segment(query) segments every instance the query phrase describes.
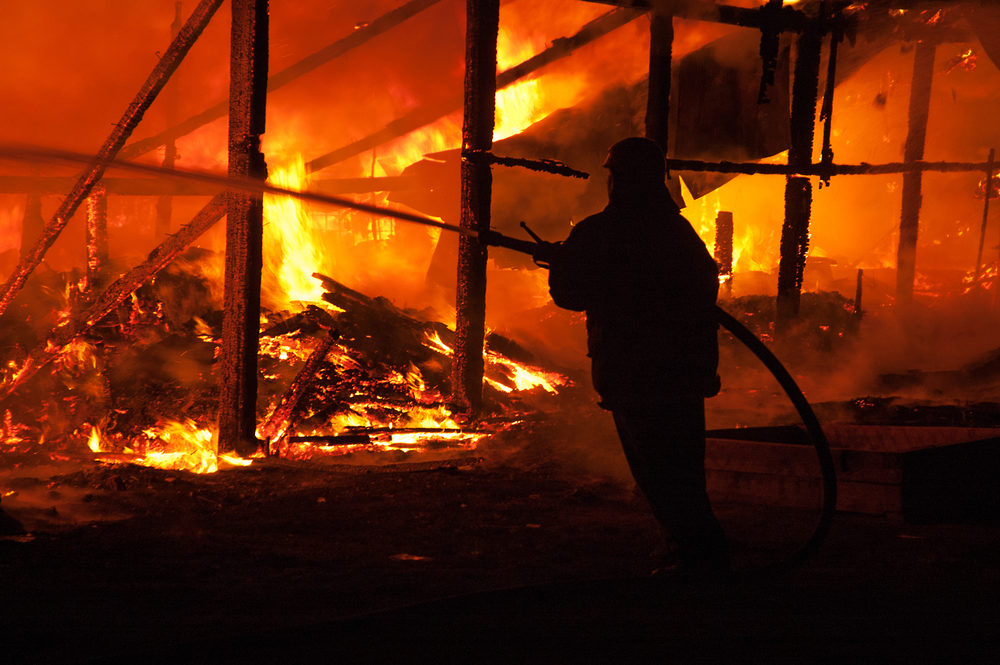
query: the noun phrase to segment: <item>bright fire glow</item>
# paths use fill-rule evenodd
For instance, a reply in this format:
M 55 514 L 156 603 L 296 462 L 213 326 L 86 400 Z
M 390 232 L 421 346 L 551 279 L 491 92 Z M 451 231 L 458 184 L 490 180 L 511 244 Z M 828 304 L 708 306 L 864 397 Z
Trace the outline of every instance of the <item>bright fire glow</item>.
M 324 264 L 320 249 L 322 245 L 316 237 L 312 222 L 301 201 L 285 196 L 264 195 L 264 258 L 265 270 L 276 277 L 277 284 L 264 291 L 286 308 L 294 302 L 322 302 L 323 289 L 320 283 L 311 276 Z M 301 156 L 286 167 L 271 169 L 267 182 L 276 186 L 294 190 L 306 189 L 308 184 L 303 160 Z
M 143 431 L 143 435 L 132 442 L 131 446 L 124 448 L 124 453 L 136 455 L 128 461 L 135 464 L 163 469 L 184 470 L 200 474 L 218 472 L 221 463 L 233 466 L 249 466 L 253 461 L 231 453 L 218 454 L 213 430 L 201 426 L 189 419 L 182 421 L 166 421 Z M 88 447 L 96 454 L 112 452 L 98 428 L 94 427 L 88 439 Z

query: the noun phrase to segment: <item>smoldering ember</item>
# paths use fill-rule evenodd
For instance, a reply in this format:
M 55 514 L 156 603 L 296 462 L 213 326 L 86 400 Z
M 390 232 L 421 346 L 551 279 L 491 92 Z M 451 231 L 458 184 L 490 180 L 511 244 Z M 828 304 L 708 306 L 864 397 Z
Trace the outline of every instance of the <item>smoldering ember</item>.
M 1000 3 L 986 0 L 377 0 L 365 2 L 174 0 L 75 2 L 41 0 L 4 6 L 0 165 L 0 583 L 0 661 L 5 663 L 262 662 L 998 662 L 1000 650 L 1000 205 Z M 575 225 L 609 205 L 608 148 L 626 137 L 646 137 L 666 153 L 666 188 L 718 264 L 719 393 L 706 401 L 706 490 L 729 547 L 728 573 L 710 575 L 664 569 L 673 548 L 625 460 L 621 405 L 608 414 L 591 384 L 587 315 L 553 304 L 546 269 Z M 651 426 L 667 447 L 679 434 L 657 416 Z M 650 304 L 672 296 L 649 286 Z

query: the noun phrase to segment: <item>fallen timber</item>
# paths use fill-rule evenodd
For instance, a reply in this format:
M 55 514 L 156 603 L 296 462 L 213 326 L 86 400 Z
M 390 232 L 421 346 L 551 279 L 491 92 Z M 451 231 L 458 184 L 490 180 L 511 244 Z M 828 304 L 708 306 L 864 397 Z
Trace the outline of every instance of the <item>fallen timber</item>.
M 588 23 L 572 36 L 554 40 L 551 47 L 496 76 L 496 90 L 503 89 L 545 66 L 569 55 L 578 49 L 630 22 L 644 13 L 631 10 L 618 9 L 607 13 Z M 462 94 L 456 96 L 434 106 L 418 108 L 392 121 L 379 131 L 316 158 L 306 164 L 306 172 L 314 172 L 341 162 L 436 121 L 462 108 L 464 100 Z
M 288 442 L 293 443 L 315 443 L 332 446 L 343 445 L 362 445 L 371 443 L 371 439 L 368 435 L 362 434 L 343 434 L 339 435 L 323 435 L 291 436 L 287 437 Z
M 308 389 L 315 379 L 318 370 L 338 337 L 338 333 L 329 329 L 320 342 L 307 359 L 305 363 L 288 387 L 271 415 L 259 431 L 259 438 L 267 442 L 269 455 L 275 452 L 272 440 L 276 445 L 294 425 L 295 418 L 303 397 Z
M 0 387 L 0 401 L 6 399 L 43 367 L 55 358 L 70 343 L 85 333 L 124 302 L 132 293 L 158 273 L 200 236 L 226 214 L 229 195 L 224 193 L 216 196 L 186 225 L 175 234 L 170 236 L 151 252 L 147 261 L 134 268 L 110 285 L 94 303 L 68 324 L 53 331 L 48 341 L 32 350 L 11 379 Z
M 323 65 L 393 28 L 422 11 L 441 1 L 439 0 L 412 0 L 406 4 L 399 7 L 353 31 L 348 35 L 309 55 L 297 62 L 269 77 L 267 87 L 268 92 L 276 90 Z M 138 141 L 125 147 L 122 153 L 123 158 L 131 158 L 145 154 L 175 139 L 182 137 L 211 122 L 226 115 L 229 109 L 228 101 L 223 101 L 188 119 L 155 135 Z
M 221 4 L 223 0 L 202 0 L 181 29 L 146 80 L 101 148 L 47 224 L 37 242 L 22 259 L 0 292 L 0 317 L 5 312 L 33 271 L 41 262 L 48 249 L 52 246 L 73 215 L 103 175 L 109 161 L 117 156 L 128 138 L 142 119 L 145 113 L 205 28 Z

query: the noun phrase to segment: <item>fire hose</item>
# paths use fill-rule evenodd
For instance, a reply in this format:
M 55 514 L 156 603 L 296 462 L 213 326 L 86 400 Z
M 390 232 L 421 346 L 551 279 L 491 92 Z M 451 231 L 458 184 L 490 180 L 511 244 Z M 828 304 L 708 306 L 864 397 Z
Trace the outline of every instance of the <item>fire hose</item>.
M 121 160 L 99 160 L 91 155 L 62 150 L 20 145 L 0 144 L 0 157 L 22 161 L 96 164 L 151 175 L 214 184 L 221 188 L 256 194 L 284 195 L 310 202 L 341 207 L 449 231 L 476 238 L 484 244 L 503 247 L 535 257 L 541 247 L 549 246 L 522 223 L 522 227 L 533 237 L 532 241 L 518 239 L 492 231 L 481 232 L 417 214 L 316 192 L 291 190 L 248 178 L 236 178 L 211 172 L 175 169 Z M 775 377 L 789 398 L 801 419 L 816 454 L 820 468 L 822 496 L 819 518 L 810 536 L 800 548 L 781 561 L 753 572 L 783 572 L 797 565 L 815 553 L 829 532 L 835 512 L 837 489 L 835 466 L 828 441 L 811 406 L 786 368 L 758 337 L 730 314 L 716 306 L 715 313 L 718 323 L 749 349 Z M 544 261 L 535 261 L 542 267 L 548 267 Z

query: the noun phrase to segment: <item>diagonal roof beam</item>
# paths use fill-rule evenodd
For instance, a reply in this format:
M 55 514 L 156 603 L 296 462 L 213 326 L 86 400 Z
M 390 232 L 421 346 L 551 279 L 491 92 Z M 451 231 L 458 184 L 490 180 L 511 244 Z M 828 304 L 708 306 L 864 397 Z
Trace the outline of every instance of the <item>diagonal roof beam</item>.
M 440 0 L 413 0 L 374 20 L 340 39 L 269 77 L 267 91 L 272 92 L 307 73 L 361 45 L 373 38 L 393 28 L 424 10 L 440 2 Z M 219 118 L 226 116 L 229 110 L 228 101 L 223 101 L 155 135 L 135 142 L 125 147 L 121 154 L 122 158 L 129 159 L 152 151 L 172 140 L 182 137 Z
M 497 75 L 497 90 L 505 88 L 548 64 L 567 56 L 579 48 L 590 43 L 637 18 L 646 12 L 627 9 L 615 9 L 586 24 L 575 34 L 569 37 L 554 40 L 552 46 L 529 59 Z M 313 172 L 335 164 L 420 128 L 462 108 L 464 97 L 460 94 L 437 105 L 420 107 L 386 125 L 383 129 L 326 154 L 319 156 L 306 164 L 306 172 Z

